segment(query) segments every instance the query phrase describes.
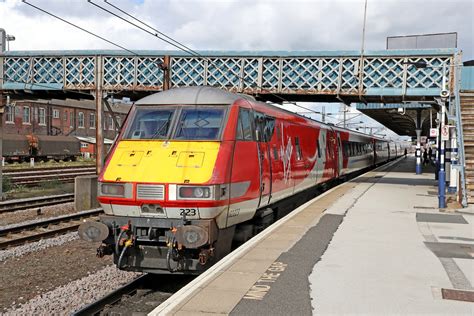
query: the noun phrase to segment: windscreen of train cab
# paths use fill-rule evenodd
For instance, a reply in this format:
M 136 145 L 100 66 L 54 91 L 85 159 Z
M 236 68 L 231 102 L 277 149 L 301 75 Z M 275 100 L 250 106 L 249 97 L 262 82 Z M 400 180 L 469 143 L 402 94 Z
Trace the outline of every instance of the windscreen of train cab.
M 220 132 L 223 125 L 225 110 L 223 107 L 204 107 L 198 108 L 192 107 L 194 108 L 184 108 L 182 109 L 178 120 L 174 139 L 183 140 L 215 140 L 219 138 Z
M 166 139 L 189 140 L 217 140 L 220 136 L 226 111 L 226 107 L 220 106 L 198 107 L 192 106 L 181 106 L 172 108 L 154 107 L 143 107 L 137 106 L 132 118 L 131 118 L 129 127 L 124 135 L 123 139 Z
M 130 121 L 131 122 L 123 138 L 126 139 L 163 139 L 169 137 L 169 135 L 174 115 L 175 117 L 176 108 L 143 107 L 139 107 L 137 106 L 133 115 Z

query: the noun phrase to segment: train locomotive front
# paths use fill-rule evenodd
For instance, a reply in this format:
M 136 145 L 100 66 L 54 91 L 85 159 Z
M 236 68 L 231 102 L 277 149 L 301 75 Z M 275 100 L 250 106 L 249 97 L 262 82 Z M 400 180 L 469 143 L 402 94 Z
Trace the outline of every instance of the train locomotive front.
M 107 160 L 103 171 L 99 177 L 98 189 L 99 201 L 105 213 L 101 218 L 101 223 L 84 228 L 90 239 L 94 229 L 98 233 L 95 238 L 107 236 L 98 250 L 98 255 L 113 254 L 115 262 L 120 269 L 154 272 L 162 271 L 196 273 L 204 270 L 230 251 L 233 228 L 226 228 L 227 212 L 229 205 L 229 173 L 233 142 L 232 138 L 236 119 L 231 106 L 235 101 L 244 100 L 241 96 L 206 87 L 191 88 L 171 90 L 144 98 L 135 104 L 131 111 L 122 131 Z
M 133 106 L 123 128 L 108 157 L 98 183 L 98 199 L 104 210 L 100 223 L 90 221 L 80 226 L 79 233 L 82 239 L 104 242 L 98 250 L 98 256 L 113 254 L 115 263 L 120 269 L 158 273 L 165 272 L 200 273 L 231 251 L 232 243 L 242 243 L 292 210 L 296 200 L 304 201 L 313 197 L 318 187 L 387 161 L 389 152 L 386 141 L 355 132 L 333 127 L 295 114 L 265 103 L 255 101 L 252 97 L 204 86 L 173 89 L 145 97 Z

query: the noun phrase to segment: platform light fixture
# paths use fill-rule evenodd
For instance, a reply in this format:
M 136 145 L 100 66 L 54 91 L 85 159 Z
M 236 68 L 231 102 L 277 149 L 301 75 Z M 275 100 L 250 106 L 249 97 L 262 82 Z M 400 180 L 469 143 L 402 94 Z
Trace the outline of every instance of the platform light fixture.
M 7 34 L 5 38 L 7 43 L 7 51 L 11 50 L 10 49 L 10 43 L 11 41 L 15 41 L 16 40 L 15 36 L 8 34 Z

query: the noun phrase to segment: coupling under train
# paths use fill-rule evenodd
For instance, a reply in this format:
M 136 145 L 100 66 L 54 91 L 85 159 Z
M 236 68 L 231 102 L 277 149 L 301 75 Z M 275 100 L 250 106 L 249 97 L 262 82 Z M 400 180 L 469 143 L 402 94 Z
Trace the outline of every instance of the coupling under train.
M 231 93 L 217 88 L 203 86 L 174 89 L 151 95 L 135 103 L 99 177 L 98 199 L 106 214 L 100 217 L 100 223 L 88 222 L 79 227 L 82 239 L 93 241 L 104 241 L 98 250 L 98 255 L 113 254 L 116 265 L 121 269 L 154 273 L 171 272 L 195 274 L 202 272 L 230 251 L 232 243 L 242 243 L 290 210 L 291 197 L 310 197 L 318 186 L 343 179 L 347 175 L 388 161 L 402 154 L 404 150 L 400 144 L 318 122 L 266 103 L 258 102 L 250 96 Z

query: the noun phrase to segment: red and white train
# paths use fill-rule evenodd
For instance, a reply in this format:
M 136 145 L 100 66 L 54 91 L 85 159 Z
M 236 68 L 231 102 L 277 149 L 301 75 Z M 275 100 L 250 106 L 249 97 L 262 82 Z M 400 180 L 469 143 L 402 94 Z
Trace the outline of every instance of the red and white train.
M 295 114 L 269 104 L 255 101 L 252 97 L 205 86 L 173 89 L 146 97 L 135 103 L 99 177 L 99 200 L 105 212 L 100 223 L 87 223 L 80 228 L 81 238 L 88 240 L 103 240 L 103 244 L 98 250 L 100 254 L 114 254 L 115 262 L 120 269 L 157 273 L 166 271 L 188 273 L 200 273 L 229 252 L 233 241 L 242 242 L 277 218 L 287 213 L 293 197 L 309 198 L 317 187 L 332 181 L 342 179 L 348 174 L 381 164 L 402 154 L 403 148 L 398 144 L 356 132 L 321 123 Z

